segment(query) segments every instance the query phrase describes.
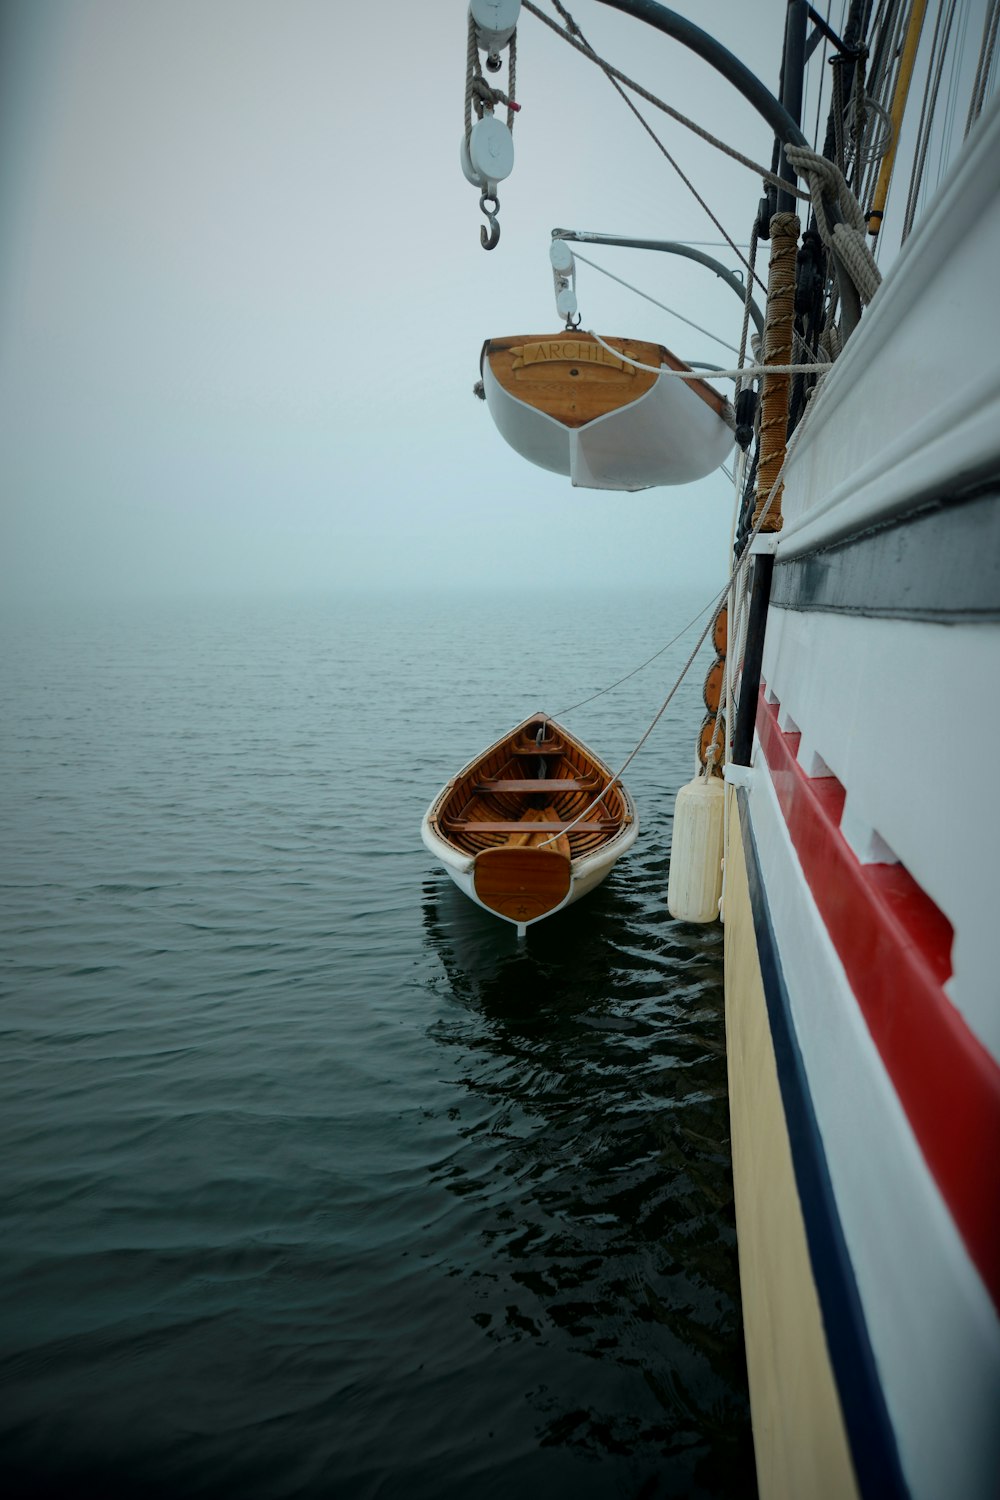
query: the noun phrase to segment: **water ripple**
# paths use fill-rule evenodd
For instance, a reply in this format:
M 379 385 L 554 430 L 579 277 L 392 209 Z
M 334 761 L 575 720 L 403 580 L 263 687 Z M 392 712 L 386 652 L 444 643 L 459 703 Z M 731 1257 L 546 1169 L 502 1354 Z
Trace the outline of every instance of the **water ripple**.
M 670 925 L 664 912 L 671 787 L 688 777 L 700 713 L 697 682 L 681 691 L 677 714 L 629 779 L 646 830 L 633 854 L 592 898 L 531 931 L 527 944 L 471 906 L 426 859 L 416 829 L 436 787 L 496 734 L 538 705 L 574 701 L 643 657 L 694 611 L 690 600 L 604 599 L 587 611 L 556 611 L 548 649 L 498 657 L 481 601 L 455 597 L 113 609 L 17 619 L 0 670 L 5 704 L 0 1043 L 2 1223 L 0 1451 L 15 1495 L 102 1496 L 467 1500 L 467 1496 L 739 1496 L 753 1493 L 731 1198 L 719 931 Z M 639 678 L 583 711 L 573 724 L 612 764 L 626 755 L 659 693 Z

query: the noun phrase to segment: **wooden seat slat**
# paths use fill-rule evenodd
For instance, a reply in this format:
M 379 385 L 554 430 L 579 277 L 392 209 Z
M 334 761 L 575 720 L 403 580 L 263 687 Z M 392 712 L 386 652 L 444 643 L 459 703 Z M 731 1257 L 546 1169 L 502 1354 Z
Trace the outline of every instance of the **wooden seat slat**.
M 562 755 L 566 748 L 564 744 L 550 741 L 539 745 L 533 743 L 526 746 L 521 745 L 513 747 L 513 753 L 519 756 Z
M 583 820 L 574 824 L 572 820 L 549 821 L 538 823 L 510 820 L 445 819 L 446 831 L 489 834 L 512 833 L 532 833 L 552 835 L 566 831 L 609 831 L 621 827 L 619 819 L 607 818 L 595 821 Z
M 526 778 L 524 779 L 507 779 L 487 780 L 476 784 L 474 789 L 477 793 L 500 792 L 533 793 L 538 792 L 575 792 L 600 790 L 600 783 L 572 778 Z

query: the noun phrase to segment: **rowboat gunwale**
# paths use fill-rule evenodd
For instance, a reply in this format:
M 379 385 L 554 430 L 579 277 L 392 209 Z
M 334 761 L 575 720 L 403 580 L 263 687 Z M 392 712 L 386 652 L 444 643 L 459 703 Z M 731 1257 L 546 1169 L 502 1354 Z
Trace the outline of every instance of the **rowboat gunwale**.
M 522 935 L 527 926 L 568 906 L 599 884 L 638 837 L 639 823 L 634 801 L 619 781 L 602 798 L 614 812 L 597 827 L 593 816 L 584 810 L 615 777 L 611 769 L 577 737 L 541 709 L 512 728 L 465 764 L 441 789 L 424 815 L 421 830 L 422 841 L 464 893 L 491 913 L 515 924 Z M 516 842 L 547 846 L 538 853 L 565 852 L 563 862 L 568 868 L 565 893 L 550 908 L 522 921 L 483 901 L 475 886 L 480 854 L 489 860 L 510 849 L 510 835 L 497 832 L 456 829 L 453 820 L 479 796 L 486 814 L 497 810 L 489 792 L 475 794 L 472 790 L 485 765 L 496 772 L 537 753 L 556 757 L 555 737 L 570 755 L 559 754 L 560 765 L 589 773 L 593 783 L 580 790 L 578 783 L 585 779 L 577 773 L 552 776 L 550 784 L 556 790 L 560 779 L 572 784 L 564 791 L 554 791 L 559 804 L 553 821 L 520 823 L 526 837 Z M 542 724 L 549 726 L 548 745 L 528 747 L 525 738 Z M 562 825 L 583 813 L 583 827 L 564 831 Z M 471 823 L 503 821 L 486 816 Z M 532 799 L 536 804 L 542 793 L 534 793 Z

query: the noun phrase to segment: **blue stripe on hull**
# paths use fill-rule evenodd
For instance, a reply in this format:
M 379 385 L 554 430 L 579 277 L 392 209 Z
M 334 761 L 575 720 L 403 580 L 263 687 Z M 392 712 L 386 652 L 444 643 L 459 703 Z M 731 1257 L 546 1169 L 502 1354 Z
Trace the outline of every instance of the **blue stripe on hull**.
M 745 789 L 737 792 L 749 890 L 759 961 L 784 1112 L 810 1256 L 830 1357 L 860 1492 L 866 1500 L 908 1500 L 910 1493 L 902 1472 L 894 1431 L 889 1417 L 836 1204 L 822 1140 L 791 1013 L 790 1003 L 762 878 Z

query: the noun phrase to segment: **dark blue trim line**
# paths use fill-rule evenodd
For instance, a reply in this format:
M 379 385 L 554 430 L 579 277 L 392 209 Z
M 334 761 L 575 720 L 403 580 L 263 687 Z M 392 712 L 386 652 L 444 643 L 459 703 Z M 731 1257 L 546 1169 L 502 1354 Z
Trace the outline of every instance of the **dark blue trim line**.
M 791 1015 L 790 1003 L 763 883 L 745 789 L 737 793 L 755 936 L 785 1117 L 809 1250 L 834 1377 L 836 1382 L 859 1489 L 864 1500 L 909 1500 L 910 1491 L 904 1479 L 895 1437 L 878 1376 L 852 1266 L 837 1209 L 822 1140 Z
M 842 613 L 871 617 L 921 620 L 949 624 L 1000 620 L 1000 477 L 994 474 L 977 486 L 968 486 L 960 493 L 939 494 L 925 499 L 908 512 L 787 560 L 776 558 L 770 604 L 785 609 Z

